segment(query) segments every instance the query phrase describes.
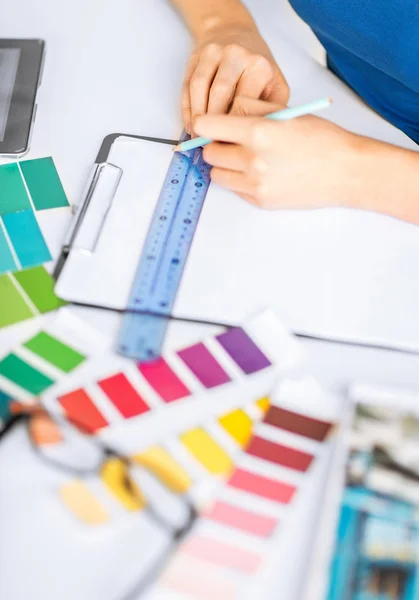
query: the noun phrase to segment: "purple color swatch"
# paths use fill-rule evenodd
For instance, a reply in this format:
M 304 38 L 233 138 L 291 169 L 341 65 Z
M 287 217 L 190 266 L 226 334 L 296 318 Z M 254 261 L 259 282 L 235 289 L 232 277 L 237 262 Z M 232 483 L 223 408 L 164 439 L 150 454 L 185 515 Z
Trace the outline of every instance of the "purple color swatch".
M 251 374 L 270 366 L 272 364 L 259 348 L 242 328 L 233 328 L 217 336 L 217 340 L 225 350 L 238 365 L 246 374 Z
M 206 388 L 212 388 L 232 380 L 209 351 L 204 344 L 199 343 L 177 352 L 178 355 Z

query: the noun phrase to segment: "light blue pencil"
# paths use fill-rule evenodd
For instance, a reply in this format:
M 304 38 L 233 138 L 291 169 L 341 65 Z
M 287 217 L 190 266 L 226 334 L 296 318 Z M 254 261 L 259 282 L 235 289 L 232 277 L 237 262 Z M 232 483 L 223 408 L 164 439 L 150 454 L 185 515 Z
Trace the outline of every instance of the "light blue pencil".
M 280 111 L 274 112 L 267 115 L 264 118 L 277 121 L 283 121 L 306 115 L 311 113 L 316 112 L 328 107 L 332 102 L 331 98 L 323 98 L 318 100 L 298 106 L 284 109 Z M 176 151 L 186 151 L 207 145 L 212 142 L 212 140 L 204 137 L 199 137 L 181 143 L 173 149 Z

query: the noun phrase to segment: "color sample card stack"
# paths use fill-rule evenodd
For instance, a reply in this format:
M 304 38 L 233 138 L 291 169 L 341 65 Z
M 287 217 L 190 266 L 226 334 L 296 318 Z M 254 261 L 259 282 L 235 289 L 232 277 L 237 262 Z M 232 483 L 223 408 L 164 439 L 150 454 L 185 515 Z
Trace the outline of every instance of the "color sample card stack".
M 210 487 L 216 485 L 220 478 L 225 479 L 231 472 L 235 459 L 250 437 L 254 423 L 261 419 L 270 403 L 267 399 L 261 399 L 242 408 L 225 413 L 197 425 L 193 428 L 181 432 L 133 454 L 130 458 L 141 466 L 151 468 L 168 488 L 186 495 L 195 506 L 200 507 Z M 126 500 L 122 485 L 114 480 L 110 481 L 103 468 L 97 481 L 90 478 L 70 480 L 59 489 L 59 496 L 67 510 L 80 521 L 88 525 L 95 525 L 108 522 L 114 516 L 120 518 L 124 511 L 135 511 L 136 507 Z M 51 436 L 38 437 L 38 443 L 47 445 L 51 444 Z
M 322 393 L 316 383 L 302 381 L 296 383 L 306 395 L 305 402 L 299 402 L 296 409 L 286 391 L 288 383 L 284 382 L 285 394 L 278 390 L 262 420 L 255 424 L 254 432 L 244 450 L 238 454 L 225 484 L 217 489 L 215 498 L 207 508 L 160 577 L 157 583 L 146 597 L 153 600 L 176 597 L 191 597 L 201 600 L 213 598 L 232 599 L 255 598 L 258 592 L 258 578 L 269 561 L 275 561 L 275 548 L 279 547 L 278 541 L 289 520 L 298 495 L 304 494 L 310 474 L 316 462 L 330 452 L 332 434 L 335 429 L 335 422 L 324 418 L 325 410 L 318 410 L 313 402 Z
M 206 416 L 242 406 L 269 393 L 276 380 L 298 364 L 301 358 L 301 347 L 288 333 L 273 313 L 266 311 L 252 319 L 241 328 L 235 328 L 212 335 L 199 342 L 174 350 L 165 351 L 159 359 L 145 363 L 139 363 L 110 354 L 90 363 L 85 385 L 74 387 L 67 385 L 58 387 L 53 394 L 47 393 L 42 400 L 53 410 L 57 410 L 57 406 L 69 417 L 83 423 L 86 428 L 93 433 L 98 434 L 110 427 L 115 431 L 119 428 L 125 442 L 132 438 L 132 447 L 137 447 L 137 439 L 141 436 L 146 444 L 153 441 L 153 430 L 160 433 L 183 430 L 189 423 L 200 422 Z
M 12 272 L 42 264 L 52 259 L 37 219 L 37 212 L 52 209 L 70 206 L 67 199 L 52 158 L 43 158 L 34 160 L 6 164 L 0 166 L 0 273 Z

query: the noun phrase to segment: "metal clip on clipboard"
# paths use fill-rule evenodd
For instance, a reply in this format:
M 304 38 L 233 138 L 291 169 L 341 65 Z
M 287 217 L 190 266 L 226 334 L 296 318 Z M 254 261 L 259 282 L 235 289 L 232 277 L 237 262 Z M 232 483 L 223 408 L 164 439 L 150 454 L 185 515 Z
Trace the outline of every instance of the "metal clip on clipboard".
M 105 162 L 95 164 L 92 176 L 82 201 L 77 208 L 75 216 L 62 249 L 61 254 L 54 271 L 54 277 L 58 279 L 70 250 L 88 254 L 94 253 L 96 249 L 104 226 L 110 210 L 123 173 L 121 167 Z

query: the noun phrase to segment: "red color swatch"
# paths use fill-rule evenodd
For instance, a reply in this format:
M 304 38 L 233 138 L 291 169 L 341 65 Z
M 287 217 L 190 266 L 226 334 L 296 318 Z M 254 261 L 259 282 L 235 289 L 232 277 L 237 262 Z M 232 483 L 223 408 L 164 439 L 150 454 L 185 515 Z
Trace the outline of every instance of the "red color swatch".
M 321 442 L 328 436 L 333 427 L 333 423 L 317 419 L 287 410 L 272 404 L 264 418 L 264 423 L 266 423 L 284 430 Z
M 190 395 L 190 391 L 177 376 L 164 360 L 162 357 L 157 360 L 145 363 L 138 363 L 139 370 L 148 382 L 161 397 L 166 402 L 171 402 Z
M 314 459 L 313 455 L 277 443 L 255 435 L 248 446 L 246 452 L 251 455 L 270 462 L 303 472 L 307 471 Z
M 280 503 L 286 504 L 290 503 L 296 491 L 296 487 L 292 485 L 277 481 L 267 477 L 258 475 L 241 469 L 236 469 L 228 483 L 231 486 L 244 491 L 255 494 Z
M 209 519 L 246 532 L 259 537 L 267 537 L 271 535 L 277 524 L 276 520 L 270 517 L 258 514 L 222 501 L 217 501 L 204 516 Z
M 99 386 L 112 402 L 125 418 L 128 418 L 136 416 L 148 411 L 149 407 L 144 400 L 135 389 L 122 372 L 97 382 Z
M 67 417 L 74 420 L 74 424 L 83 427 L 88 431 L 93 433 L 99 429 L 108 426 L 108 422 L 98 409 L 84 389 L 79 389 L 59 397 L 58 400 L 64 409 Z

